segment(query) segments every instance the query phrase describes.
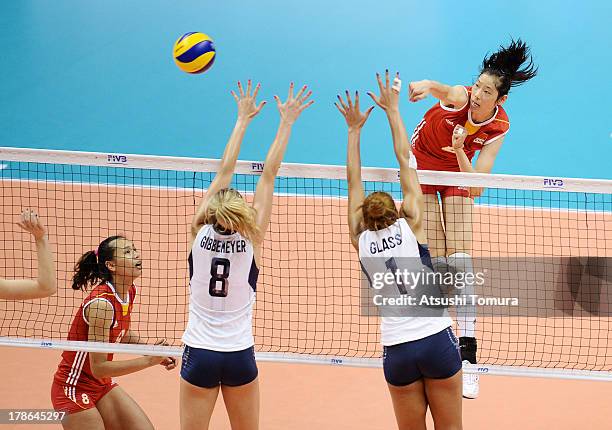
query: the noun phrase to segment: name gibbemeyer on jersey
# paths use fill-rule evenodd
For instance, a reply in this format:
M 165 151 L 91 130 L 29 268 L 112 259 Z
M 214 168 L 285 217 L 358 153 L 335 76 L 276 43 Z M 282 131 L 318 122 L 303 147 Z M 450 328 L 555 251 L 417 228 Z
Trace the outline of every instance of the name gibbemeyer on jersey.
M 218 253 L 238 253 L 246 251 L 246 242 L 244 239 L 234 240 L 218 240 L 204 235 L 200 243 L 200 247 L 206 250 Z
M 376 241 L 370 242 L 369 247 L 370 253 L 374 254 L 382 252 L 386 250 L 392 249 L 402 244 L 402 238 L 400 233 L 382 239 L 380 242 Z

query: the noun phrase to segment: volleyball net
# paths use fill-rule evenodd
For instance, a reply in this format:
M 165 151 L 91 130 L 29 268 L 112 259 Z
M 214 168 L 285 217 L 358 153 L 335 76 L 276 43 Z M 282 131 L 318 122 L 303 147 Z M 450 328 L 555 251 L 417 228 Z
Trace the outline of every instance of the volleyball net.
M 36 276 L 36 254 L 32 238 L 16 226 L 19 213 L 26 208 L 36 209 L 46 226 L 55 257 L 58 276 L 58 293 L 49 299 L 25 301 L 0 301 L 0 345 L 159 355 L 181 355 L 181 337 L 188 318 L 188 284 L 189 224 L 219 165 L 219 160 L 134 155 L 0 148 L 0 193 L 1 199 L 0 276 L 4 278 L 32 278 Z M 524 297 L 529 306 L 478 307 L 477 314 L 478 364 L 465 371 L 492 374 L 612 380 L 611 300 L 609 259 L 612 255 L 612 181 L 419 171 L 421 184 L 485 188 L 471 210 L 472 258 L 499 266 L 487 273 L 498 295 Z M 379 318 L 364 311 L 361 272 L 357 254 L 351 245 L 346 221 L 348 192 L 345 167 L 284 163 L 277 178 L 271 223 L 264 243 L 253 323 L 258 360 L 362 366 L 381 366 Z M 121 233 L 134 242 L 143 260 L 143 274 L 137 281 L 137 295 L 130 325 L 148 345 L 131 345 L 65 341 L 70 323 L 87 293 L 70 289 L 74 264 L 84 252 L 95 249 L 103 238 Z M 397 169 L 362 168 L 365 191 L 385 191 L 402 200 Z M 238 161 L 232 185 L 251 201 L 263 163 Z M 162 337 L 171 344 L 166 348 L 152 345 Z

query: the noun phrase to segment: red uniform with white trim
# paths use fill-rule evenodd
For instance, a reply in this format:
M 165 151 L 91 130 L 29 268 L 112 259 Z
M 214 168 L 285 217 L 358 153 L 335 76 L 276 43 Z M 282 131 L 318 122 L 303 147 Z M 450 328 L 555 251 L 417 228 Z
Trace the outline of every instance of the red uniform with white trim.
M 55 410 L 64 411 L 69 414 L 94 407 L 96 403 L 116 385 L 111 378 L 98 379 L 91 373 L 89 353 L 82 351 L 63 351 L 62 359 L 55 374 L 51 392 L 51 398 Z M 96 286 L 85 299 L 79 308 L 72 322 L 67 339 L 73 341 L 88 341 L 89 326 L 85 314 L 85 310 L 93 301 L 104 300 L 111 304 L 114 310 L 113 320 L 110 331 L 109 338 L 109 343 L 118 343 L 129 329 L 131 314 L 136 293 L 136 287 L 132 285 L 125 300 L 118 295 L 110 281 Z M 109 352 L 108 357 L 109 361 L 113 359 L 113 354 Z
M 419 170 L 427 170 L 459 172 L 460 168 L 455 153 L 442 150 L 446 147 L 452 147 L 452 134 L 457 123 L 467 129 L 468 135 L 464 143 L 464 150 L 470 162 L 476 152 L 492 142 L 501 138 L 508 132 L 510 124 L 508 117 L 502 106 L 496 106 L 495 114 L 488 120 L 481 123 L 475 123 L 471 117 L 470 107 L 471 87 L 464 87 L 468 95 L 468 102 L 458 109 L 446 107 L 440 102 L 433 106 L 425 115 L 421 122 L 416 126 L 411 139 L 413 153 L 417 160 Z M 439 191 L 443 196 L 454 195 L 469 196 L 468 189 L 461 187 L 422 185 L 423 194 L 434 194 Z

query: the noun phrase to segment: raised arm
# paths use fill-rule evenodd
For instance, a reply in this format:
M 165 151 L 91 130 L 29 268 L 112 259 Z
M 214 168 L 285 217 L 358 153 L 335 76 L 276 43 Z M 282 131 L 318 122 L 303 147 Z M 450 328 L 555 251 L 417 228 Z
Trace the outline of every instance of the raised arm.
M 430 80 L 423 80 L 409 83 L 409 100 L 412 102 L 416 102 L 425 98 L 430 94 L 441 101 L 446 107 L 457 109 L 462 108 L 469 101 L 469 97 L 465 87 L 461 85 L 451 86 Z
M 191 224 L 191 233 L 190 242 L 193 242 L 199 230 L 206 222 L 205 216 L 209 198 L 213 196 L 220 190 L 229 187 L 232 178 L 242 142 L 247 128 L 251 121 L 261 110 L 266 102 L 264 101 L 257 105 L 256 99 L 260 86 L 258 83 L 251 95 L 252 84 L 250 79 L 245 93 L 240 82 L 238 84 L 239 96 L 233 91 L 230 92 L 238 104 L 238 113 L 237 120 L 224 152 L 220 167 L 199 206 L 195 214 Z
M 400 167 L 400 182 L 403 194 L 402 213 L 409 224 L 418 241 L 423 244 L 427 243 L 427 237 L 423 225 L 424 201 L 416 170 L 410 165 L 411 149 L 408 137 L 399 109 L 399 95 L 401 84 L 398 72 L 391 87 L 390 83 L 389 74 L 387 70 L 384 85 L 378 73 L 377 77 L 380 93 L 379 97 L 369 92 L 369 94 L 378 106 L 385 110 L 391 129 L 394 151 Z
M 348 223 L 351 242 L 354 248 L 359 251 L 358 237 L 363 230 L 363 215 L 361 207 L 365 198 L 365 192 L 363 186 L 361 175 L 360 144 L 360 136 L 362 128 L 374 107 L 373 106 L 363 113 L 360 110 L 359 94 L 355 91 L 355 103 L 353 104 L 349 92 L 346 90 L 346 104 L 338 94 L 339 104 L 335 103 L 336 107 L 345 118 L 348 128 L 347 163 L 348 199 Z
M 314 101 L 307 101 L 313 92 L 304 93 L 307 87 L 303 86 L 299 92 L 294 96 L 294 84 L 291 82 L 287 100 L 283 104 L 278 96 L 274 96 L 280 113 L 280 121 L 276 136 L 268 151 L 264 164 L 264 168 L 261 176 L 258 181 L 253 202 L 253 206 L 256 211 L 256 221 L 261 234 L 255 243 L 257 249 L 262 242 L 270 221 L 273 197 L 275 179 L 282 162 L 291 133 L 293 125 L 302 112 L 314 103 Z
M 37 250 L 38 270 L 38 275 L 37 280 L 6 280 L 0 279 L 0 299 L 20 300 L 24 300 L 48 297 L 54 294 L 57 290 L 56 273 L 52 254 L 48 240 L 45 227 L 39 219 L 35 211 L 28 210 L 24 210 L 21 215 L 20 220 L 17 224 L 23 229 L 31 233 L 34 238 Z

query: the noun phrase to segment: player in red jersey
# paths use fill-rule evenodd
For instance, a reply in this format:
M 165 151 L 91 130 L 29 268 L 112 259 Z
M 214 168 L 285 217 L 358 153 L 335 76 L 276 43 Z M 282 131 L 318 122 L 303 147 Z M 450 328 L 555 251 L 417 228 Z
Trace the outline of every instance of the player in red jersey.
M 535 76 L 537 71 L 526 44 L 519 39 L 484 59 L 478 79 L 473 86 L 450 86 L 428 80 L 412 82 L 409 87 L 409 99 L 414 102 L 424 99 L 430 94 L 441 101 L 430 109 L 415 129 L 412 138 L 412 147 L 420 170 L 490 173 L 510 125 L 508 117 L 502 106 L 507 99 L 510 88 L 522 84 Z M 473 272 L 473 267 L 471 259 L 473 198 L 483 193 L 481 188 L 422 185 L 426 205 L 425 222 L 434 267 L 452 267 L 459 272 Z M 475 336 L 476 307 L 465 307 L 458 310 L 457 319 L 461 335 L 460 342 L 463 361 L 475 364 L 477 344 Z M 478 376 L 464 373 L 464 397 L 475 399 L 478 395 Z M 473 285 L 467 285 L 463 291 L 467 294 L 473 294 Z M 476 151 L 480 151 L 474 166 L 472 160 Z M 440 194 L 441 206 L 438 198 Z
M 129 374 L 159 364 L 170 370 L 176 366 L 174 358 L 146 356 L 129 360 L 113 361 L 113 353 L 76 352 L 65 351 L 54 377 L 51 392 L 51 398 L 55 410 L 66 412 L 67 416 L 63 423 L 64 429 L 101 429 L 109 428 L 154 429 L 145 413 L 131 397 L 113 381 L 113 377 Z M 69 341 L 89 341 L 115 343 L 140 343 L 139 335 L 130 329 L 130 320 L 136 292 L 133 282 L 142 274 L 142 265 L 139 254 L 131 241 L 121 236 L 113 236 L 104 240 L 96 250 L 85 253 L 76 265 L 72 288 L 76 290 L 85 289 L 89 286 L 96 285 L 80 306 L 72 322 L 68 336 Z

